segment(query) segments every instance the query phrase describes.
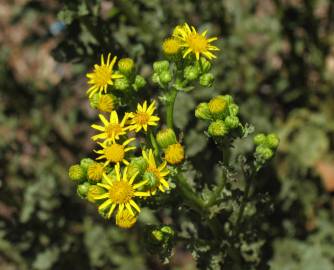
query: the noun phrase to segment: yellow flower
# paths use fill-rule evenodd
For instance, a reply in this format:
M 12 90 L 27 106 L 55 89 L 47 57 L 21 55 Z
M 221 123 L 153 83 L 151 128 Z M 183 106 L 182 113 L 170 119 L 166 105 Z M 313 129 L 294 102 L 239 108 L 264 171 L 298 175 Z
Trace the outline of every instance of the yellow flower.
M 159 181 L 158 185 L 150 190 L 151 193 L 154 194 L 156 193 L 156 189 L 159 188 L 160 191 L 165 192 L 165 188 L 166 189 L 170 188 L 168 182 L 163 178 L 169 174 L 169 170 L 166 168 L 167 162 L 165 161 L 157 167 L 154 155 L 152 149 L 149 149 L 148 153 L 144 150 L 142 151 L 142 155 L 147 163 L 148 165 L 146 171 L 149 172 L 153 173 L 155 176 Z
M 91 164 L 88 167 L 87 171 L 87 175 L 90 180 L 95 181 L 97 182 L 101 180 L 104 172 L 104 169 L 103 164 L 95 162 Z
M 100 195 L 94 197 L 95 200 L 105 200 L 99 207 L 99 211 L 109 208 L 107 215 L 109 219 L 117 206 L 118 208 L 118 214 L 122 215 L 125 210 L 128 210 L 131 215 L 135 216 L 133 208 L 139 213 L 140 209 L 136 202 L 133 199 L 136 197 L 141 197 L 150 196 L 150 192 L 143 192 L 136 190 L 147 183 L 144 181 L 134 184 L 134 181 L 137 175 L 138 174 L 134 174 L 129 180 L 127 174 L 127 166 L 124 170 L 122 174 L 121 173 L 119 164 L 115 165 L 116 181 L 114 181 L 105 174 L 103 176 L 105 181 L 103 184 L 98 182 L 98 185 L 106 190 L 106 192 Z
M 127 229 L 131 228 L 135 224 L 137 220 L 136 216 L 132 215 L 127 209 L 125 209 L 121 212 L 118 212 L 116 216 L 116 225 L 120 227 L 120 228 Z
M 174 55 L 178 53 L 180 49 L 180 42 L 176 39 L 172 37 L 167 39 L 163 42 L 162 47 L 163 52 L 167 55 Z
M 119 120 L 118 115 L 116 111 L 112 111 L 110 114 L 109 122 L 102 114 L 99 114 L 99 117 L 102 122 L 104 126 L 97 125 L 95 124 L 91 125 L 91 127 L 102 132 L 100 134 L 92 136 L 92 139 L 95 141 L 99 139 L 103 139 L 107 141 L 106 142 L 110 141 L 114 142 L 119 139 L 120 136 L 126 134 L 126 132 L 129 128 L 130 127 L 125 127 L 126 122 L 131 114 L 128 113 L 127 112 L 120 123 Z
M 117 57 L 113 57 L 112 61 L 110 63 L 110 59 L 111 55 L 110 52 L 107 57 L 107 61 L 105 64 L 103 55 L 101 55 L 101 63 L 100 65 L 96 64 L 94 65 L 94 69 L 92 73 L 88 73 L 86 76 L 89 78 L 88 84 L 93 85 L 86 91 L 90 98 L 93 94 L 98 92 L 101 93 L 104 91 L 106 93 L 108 85 L 112 85 L 113 83 L 112 79 L 122 78 L 124 76 L 120 74 L 114 74 L 113 71 L 113 67 L 116 61 Z
M 130 151 L 136 148 L 135 146 L 126 147 L 128 144 L 135 140 L 135 138 L 130 138 L 121 144 L 115 143 L 110 143 L 106 142 L 102 143 L 97 143 L 103 148 L 97 151 L 93 150 L 97 153 L 101 155 L 95 160 L 106 159 L 104 166 L 106 166 L 111 163 L 118 164 L 122 162 L 127 165 L 130 163 L 125 159 L 125 156 L 126 152 Z
M 112 95 L 108 94 L 106 95 L 100 95 L 100 98 L 99 96 L 97 107 L 100 111 L 105 112 L 110 112 L 114 110 L 115 108 L 114 99 L 115 99 Z
M 175 143 L 177 144 L 173 144 L 169 145 L 165 151 L 165 159 L 168 163 L 173 165 L 181 163 L 184 159 L 184 150 L 183 146 L 179 143 Z
M 220 49 L 215 46 L 211 45 L 210 43 L 218 39 L 217 37 L 206 39 L 207 30 L 202 33 L 197 33 L 196 29 L 192 25 L 191 27 L 186 23 L 178 26 L 174 30 L 173 37 L 179 40 L 181 47 L 185 48 L 183 56 L 184 59 L 189 53 L 194 53 L 198 61 L 201 53 L 203 55 L 209 59 L 216 58 L 216 57 L 211 51 L 216 51 Z
M 161 119 L 153 114 L 156 108 L 155 107 L 155 101 L 153 101 L 147 108 L 147 101 L 145 101 L 142 106 L 139 104 L 137 104 L 137 109 L 136 113 L 132 113 L 131 116 L 132 119 L 130 123 L 131 124 L 130 129 L 139 132 L 143 127 L 144 131 L 147 131 L 148 126 L 157 126 L 157 122 Z

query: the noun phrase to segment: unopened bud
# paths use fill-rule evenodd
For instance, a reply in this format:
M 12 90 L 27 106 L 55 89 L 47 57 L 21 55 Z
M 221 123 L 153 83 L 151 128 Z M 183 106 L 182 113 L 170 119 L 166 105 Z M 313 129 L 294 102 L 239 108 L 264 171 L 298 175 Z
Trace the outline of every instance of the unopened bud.
M 78 197 L 85 198 L 86 198 L 90 185 L 88 182 L 86 182 L 77 186 L 77 194 L 80 196 Z
M 86 196 L 87 200 L 93 203 L 96 201 L 96 196 L 100 195 L 106 192 L 104 189 L 99 186 L 95 185 L 90 185 L 88 188 L 88 190 Z
M 77 165 L 72 165 L 69 169 L 69 176 L 71 180 L 76 181 L 80 181 L 84 179 L 85 177 L 85 173 L 84 171 L 80 165 L 76 164 Z
M 230 115 L 232 115 L 236 116 L 238 114 L 239 110 L 239 106 L 233 103 L 234 104 L 230 104 L 228 107 L 228 108 Z
M 166 71 L 169 70 L 169 62 L 165 60 L 161 60 L 163 61 L 157 61 L 153 63 L 153 69 L 155 73 L 159 73 L 159 75 L 162 71 Z
M 121 73 L 127 76 L 131 75 L 134 69 L 134 61 L 130 58 L 123 58 L 119 60 L 118 64 L 118 68 Z
M 210 112 L 214 117 L 219 119 L 223 119 L 228 105 L 224 97 L 219 95 L 211 99 L 209 103 L 208 102 L 208 107 Z
M 265 134 L 261 133 L 257 134 L 254 138 L 254 144 L 257 145 L 262 145 L 266 143 L 266 138 Z
M 212 122 L 209 127 L 208 130 L 209 135 L 215 137 L 221 137 L 227 134 L 228 130 L 223 120 L 217 120 L 213 122 Z
M 80 165 L 81 167 L 86 173 L 89 165 L 94 163 L 95 161 L 90 158 L 83 158 L 82 160 L 81 158 Z
M 144 79 L 145 78 L 139 75 L 138 74 L 135 78 L 135 80 L 133 86 L 135 90 L 136 91 L 137 91 L 143 88 L 143 86 L 144 88 L 146 84 L 146 80 Z
M 91 108 L 96 109 L 97 109 L 99 101 L 100 95 L 97 93 L 94 94 L 89 97 L 89 101 Z
M 175 165 L 180 163 L 184 160 L 185 156 L 184 154 L 184 150 L 183 146 L 179 143 L 175 143 L 168 146 L 165 150 L 165 160 L 170 164 Z
M 127 78 L 123 77 L 122 78 L 116 79 L 115 78 L 114 85 L 115 89 L 122 91 L 123 91 L 129 88 L 130 84 L 129 85 L 129 80 Z
M 166 128 L 159 131 L 156 136 L 157 143 L 158 143 L 160 147 L 165 148 L 167 148 L 169 145 L 177 143 L 177 141 L 175 133 L 173 130 L 174 129 Z
M 160 83 L 161 82 L 163 84 L 168 84 L 172 79 L 172 75 L 169 70 L 165 70 L 163 71 L 159 74 Z
M 227 128 L 230 129 L 234 129 L 238 127 L 240 123 L 239 118 L 236 116 L 227 116 L 224 121 L 226 125 Z
M 199 82 L 201 86 L 206 87 L 211 87 L 214 81 L 214 77 L 213 74 L 209 73 L 206 73 L 201 76 L 200 77 L 200 82 Z
M 278 147 L 279 143 L 279 139 L 277 135 L 273 133 L 269 134 L 267 136 L 267 143 L 268 147 L 270 147 L 272 149 L 276 149 Z
M 198 118 L 204 120 L 211 120 L 212 118 L 212 116 L 209 109 L 208 104 L 203 102 L 198 105 L 195 111 L 195 115 L 197 119 Z
M 196 80 L 198 77 L 200 73 L 199 69 L 197 68 L 199 67 L 193 66 L 187 66 L 184 70 L 184 78 L 190 81 Z
M 200 65 L 203 73 L 205 73 L 209 72 L 211 68 L 211 64 L 210 61 L 208 61 L 205 57 L 201 57 L 200 60 Z
M 260 145 L 256 147 L 256 154 L 260 156 L 261 158 L 265 160 L 269 160 L 273 155 L 273 151 L 268 147 L 261 145 Z

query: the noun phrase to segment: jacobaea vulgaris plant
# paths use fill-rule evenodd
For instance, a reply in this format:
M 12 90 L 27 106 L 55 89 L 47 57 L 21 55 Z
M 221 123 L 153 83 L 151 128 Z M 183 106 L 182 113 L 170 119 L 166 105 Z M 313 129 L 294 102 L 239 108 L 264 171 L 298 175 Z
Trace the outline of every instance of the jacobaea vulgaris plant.
M 200 180 L 187 156 L 187 149 L 184 144 L 184 133 L 174 127 L 174 104 L 180 92 L 203 91 L 199 87 L 210 88 L 214 83 L 214 76 L 211 72 L 213 61 L 219 54 L 219 48 L 214 44 L 218 37 L 209 37 L 207 31 L 201 32 L 185 23 L 175 27 L 170 37 L 163 41 L 162 48 L 164 59 L 153 63 L 153 73 L 151 79 L 157 90 L 155 95 L 146 100 L 142 98 L 145 94 L 146 79 L 136 73 L 135 62 L 129 58 L 118 59 L 110 53 L 102 56 L 100 61 L 87 76 L 89 85 L 87 93 L 91 107 L 99 111 L 98 120 L 90 126 L 95 132 L 92 138 L 96 146 L 93 152 L 94 159 L 84 158 L 77 164 L 70 167 L 69 176 L 77 185 L 77 194 L 95 205 L 100 215 L 122 229 L 129 229 L 135 227 L 143 208 L 150 208 L 153 212 L 163 208 L 169 208 L 180 216 L 167 224 L 145 224 L 142 234 L 148 250 L 158 254 L 161 258 L 168 259 L 176 242 L 184 242 L 186 247 L 191 250 L 199 265 L 208 269 L 227 264 L 229 260 L 239 256 L 243 261 L 256 265 L 263 242 L 256 234 L 257 227 L 256 208 L 261 205 L 260 197 L 254 196 L 252 187 L 260 169 L 272 158 L 280 142 L 275 134 L 257 134 L 254 138 L 254 146 L 251 153 L 234 155 L 235 142 L 241 143 L 247 139 L 252 132 L 252 127 L 248 124 L 244 124 L 239 117 L 239 108 L 231 95 L 221 94 L 201 103 L 193 110 L 193 115 L 207 127 L 205 133 L 208 139 L 213 141 L 221 157 L 218 163 L 220 171 L 218 180 L 207 179 L 205 174 L 200 175 Z

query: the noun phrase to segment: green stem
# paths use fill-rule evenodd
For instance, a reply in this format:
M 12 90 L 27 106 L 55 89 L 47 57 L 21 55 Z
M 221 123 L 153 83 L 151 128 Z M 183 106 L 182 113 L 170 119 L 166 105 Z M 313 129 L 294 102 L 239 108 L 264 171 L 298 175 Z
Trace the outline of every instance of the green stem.
M 166 112 L 167 114 L 166 116 L 167 120 L 167 124 L 168 128 L 174 129 L 174 105 L 177 94 L 177 90 L 175 88 L 171 88 L 173 89 L 170 89 L 169 96 L 168 96 Z
M 248 199 L 251 185 L 253 178 L 253 176 L 248 179 L 244 179 L 246 180 L 246 184 L 245 189 L 244 196 L 241 204 L 239 213 L 237 219 L 235 227 L 236 227 L 236 233 L 238 232 L 240 224 L 242 220 L 244 212 Z
M 215 190 L 211 193 L 211 195 L 206 205 L 206 207 L 210 207 L 216 204 L 217 203 L 217 199 L 220 194 L 222 191 L 225 185 L 226 181 L 226 172 L 224 169 L 223 172 L 222 178 Z

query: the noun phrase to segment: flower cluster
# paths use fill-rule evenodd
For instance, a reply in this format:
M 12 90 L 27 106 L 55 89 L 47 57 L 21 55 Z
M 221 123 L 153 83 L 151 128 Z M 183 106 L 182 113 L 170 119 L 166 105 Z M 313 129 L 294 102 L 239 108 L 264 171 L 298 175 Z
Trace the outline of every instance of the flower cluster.
M 238 116 L 239 108 L 234 102 L 232 97 L 229 95 L 219 95 L 214 97 L 207 103 L 203 102 L 198 105 L 195 111 L 195 116 L 200 119 L 205 120 L 210 122 L 208 129 L 208 134 L 213 137 L 223 137 L 234 130 L 241 126 Z
M 213 53 L 219 49 L 211 44 L 217 37 L 207 38 L 207 31 L 199 33 L 194 27 L 186 23 L 175 27 L 171 36 L 162 43 L 162 50 L 165 56 L 165 60 L 154 62 L 152 81 L 160 85 L 165 97 L 162 101 L 167 100 L 167 128 L 162 125 L 161 120 L 157 113 L 157 100 L 139 102 L 141 89 L 145 87 L 146 81 L 141 75 L 137 74 L 134 61 L 129 58 L 123 58 L 118 61 L 116 56 L 112 57 L 110 53 L 105 57 L 101 55 L 100 64 L 95 64 L 92 72 L 87 74 L 89 88 L 87 93 L 91 107 L 99 111 L 99 122 L 93 123 L 90 127 L 96 132 L 91 138 L 96 144 L 95 151 L 95 160 L 88 158 L 82 159 L 80 163 L 70 167 L 69 172 L 70 178 L 77 183 L 77 192 L 79 196 L 97 205 L 98 212 L 106 219 L 115 218 L 116 225 L 122 228 L 130 228 L 135 224 L 143 202 L 170 189 L 170 181 L 174 181 L 171 171 L 175 172 L 185 159 L 185 149 L 173 130 L 173 107 L 177 91 L 189 91 L 194 87 L 189 85 L 198 79 L 201 86 L 209 87 L 213 82 L 213 75 L 209 72 L 211 68 L 210 60 L 216 57 Z

